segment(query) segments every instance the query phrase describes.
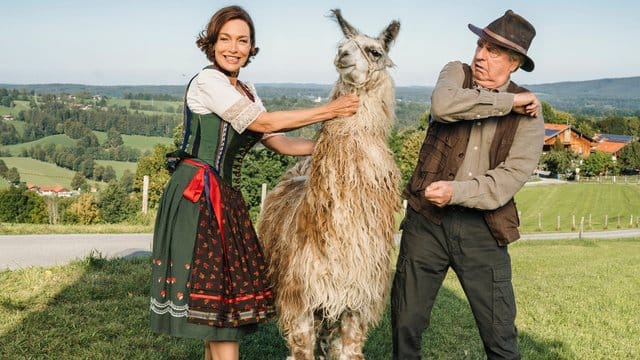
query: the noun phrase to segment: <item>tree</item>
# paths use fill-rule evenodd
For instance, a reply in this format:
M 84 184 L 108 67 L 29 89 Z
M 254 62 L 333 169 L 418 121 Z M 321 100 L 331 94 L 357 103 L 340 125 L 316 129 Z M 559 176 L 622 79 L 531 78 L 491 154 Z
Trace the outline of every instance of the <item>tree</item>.
M 6 180 L 15 185 L 18 185 L 20 182 L 20 175 L 16 167 L 11 167 L 7 172 L 5 178 Z
M 402 144 L 399 150 L 395 154 L 396 162 L 401 172 L 402 180 L 403 185 L 407 183 L 410 179 L 417 163 L 421 148 L 423 142 L 426 134 L 426 130 L 410 130 L 405 132 L 401 136 L 401 142 Z
M 251 216 L 255 218 L 259 212 L 259 207 L 261 199 L 261 192 L 262 184 L 265 183 L 269 189 L 275 187 L 277 181 L 287 169 L 297 161 L 296 157 L 289 156 L 278 154 L 265 148 L 253 148 L 244 159 L 241 176 L 241 190 L 249 208 Z
M 119 181 L 119 184 L 125 189 L 127 193 L 129 193 L 133 192 L 134 186 L 134 175 L 129 169 L 125 169 Z
M 9 169 L 4 161 L 5 160 L 0 159 L 0 177 L 1 177 L 5 178 L 7 173 Z
M 70 185 L 72 189 L 80 189 L 82 186 L 87 184 L 87 181 L 85 176 L 80 172 L 76 172 L 73 177 Z
M 103 144 L 103 148 L 107 149 L 114 148 L 124 145 L 124 142 L 121 135 L 116 129 L 115 127 L 111 127 L 107 132 L 107 137 L 104 143 Z
M 584 160 L 581 169 L 585 171 L 585 175 L 605 175 L 607 172 L 607 170 L 613 168 L 613 162 L 611 154 L 600 151 L 596 151 L 589 154 L 591 155 Z
M 141 192 L 143 185 L 143 179 L 145 175 L 150 176 L 148 198 L 150 207 L 152 208 L 156 206 L 169 179 L 170 175 L 165 166 L 166 162 L 165 154 L 174 150 L 173 148 L 160 144 L 156 144 L 153 149 L 153 153 L 147 156 L 143 156 L 138 160 L 136 173 L 134 183 L 134 190 Z
M 542 155 L 540 159 L 540 163 L 545 165 L 544 166 L 547 170 L 554 174 L 566 174 L 570 170 L 574 169 L 574 162 L 577 160 L 578 156 L 572 152 L 563 150 L 559 151 L 554 151 L 549 152 Z
M 81 195 L 67 208 L 63 217 L 66 223 L 77 223 L 85 225 L 97 224 L 101 222 L 100 211 L 93 195 L 89 193 L 86 193 Z
M 48 223 L 48 218 L 47 207 L 43 199 L 37 194 L 28 190 L 22 185 L 17 187 L 11 187 L 5 190 L 0 191 L 0 222 L 21 223 Z
M 97 204 L 100 211 L 101 218 L 108 223 L 118 223 L 122 222 L 131 216 L 134 215 L 136 210 L 135 205 L 129 198 L 126 189 L 122 186 L 116 183 L 112 183 L 107 186 L 107 188 L 101 191 L 99 200 Z
M 620 166 L 624 169 L 640 169 L 640 142 L 636 141 L 626 145 L 622 150 L 618 159 Z
M 117 178 L 116 173 L 114 169 L 111 165 L 107 165 L 104 169 L 102 176 L 102 181 L 107 182 L 109 182 L 116 179 Z

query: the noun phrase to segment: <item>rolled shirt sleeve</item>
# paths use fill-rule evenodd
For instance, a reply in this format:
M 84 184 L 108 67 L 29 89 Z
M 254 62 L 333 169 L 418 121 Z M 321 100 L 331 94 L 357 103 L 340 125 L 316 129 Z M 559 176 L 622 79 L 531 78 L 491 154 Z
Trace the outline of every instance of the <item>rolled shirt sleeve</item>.
M 197 114 L 205 114 L 214 113 L 230 124 L 238 133 L 242 133 L 261 113 L 266 111 L 261 101 L 257 96 L 255 89 L 252 84 L 247 84 L 247 86 L 254 96 L 256 101 L 254 102 L 242 94 L 231 84 L 226 76 L 220 72 L 214 69 L 203 69 L 192 82 L 187 93 L 187 104 L 192 111 Z
M 445 123 L 463 120 L 474 120 L 486 118 L 493 116 L 500 116 L 508 114 L 512 108 L 514 95 L 506 92 L 495 92 L 485 89 L 476 88 L 472 89 L 465 89 L 463 86 L 465 76 L 461 61 L 454 61 L 445 65 L 441 71 L 431 96 L 431 115 L 434 120 Z

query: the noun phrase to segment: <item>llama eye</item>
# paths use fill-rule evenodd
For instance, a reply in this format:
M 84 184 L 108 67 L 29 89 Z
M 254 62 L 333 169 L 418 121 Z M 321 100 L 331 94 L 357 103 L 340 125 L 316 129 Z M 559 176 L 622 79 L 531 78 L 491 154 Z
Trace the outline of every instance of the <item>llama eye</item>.
M 371 55 L 376 59 L 380 58 L 383 55 L 380 52 L 374 49 L 370 49 L 368 50 Z

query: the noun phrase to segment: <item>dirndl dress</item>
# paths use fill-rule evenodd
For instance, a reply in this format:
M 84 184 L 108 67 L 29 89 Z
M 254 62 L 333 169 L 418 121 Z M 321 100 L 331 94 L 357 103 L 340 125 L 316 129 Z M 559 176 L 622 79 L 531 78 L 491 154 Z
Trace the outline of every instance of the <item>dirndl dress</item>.
M 239 177 L 242 160 L 251 147 L 259 141 L 262 134 L 246 130 L 240 133 L 214 113 L 203 115 L 191 113 L 185 103 L 185 139 L 174 171 L 160 201 L 153 237 L 151 293 L 151 331 L 175 336 L 220 341 L 238 341 L 246 334 L 256 329 L 258 323 L 266 321 L 274 312 L 272 291 L 266 276 L 267 269 L 262 250 L 250 218 L 248 208 L 239 189 Z

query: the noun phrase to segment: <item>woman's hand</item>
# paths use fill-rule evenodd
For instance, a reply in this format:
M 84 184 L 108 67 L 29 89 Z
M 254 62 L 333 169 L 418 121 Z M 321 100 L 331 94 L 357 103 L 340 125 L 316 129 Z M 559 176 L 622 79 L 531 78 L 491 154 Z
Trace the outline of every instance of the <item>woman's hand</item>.
M 356 113 L 359 106 L 359 99 L 357 95 L 353 94 L 349 94 L 347 95 L 343 95 L 328 103 L 327 104 L 329 111 L 333 114 L 332 118 L 339 117 L 343 117 L 350 116 Z

